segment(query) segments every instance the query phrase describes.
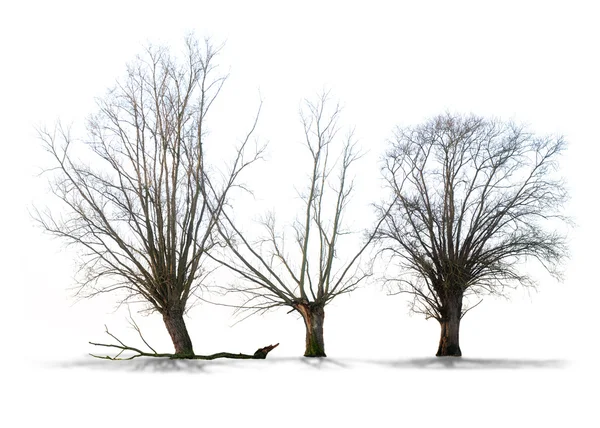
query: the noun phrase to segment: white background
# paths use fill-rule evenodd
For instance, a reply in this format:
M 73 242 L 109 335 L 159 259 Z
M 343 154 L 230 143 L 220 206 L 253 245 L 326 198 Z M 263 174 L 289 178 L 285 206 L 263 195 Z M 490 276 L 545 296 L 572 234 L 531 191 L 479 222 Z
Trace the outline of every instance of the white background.
M 124 426 L 135 423 L 150 426 L 188 422 L 198 425 L 301 426 L 309 419 L 315 424 L 394 426 L 405 423 L 483 426 L 550 423 L 591 426 L 593 396 L 587 389 L 596 373 L 598 280 L 597 173 L 600 72 L 598 53 L 599 30 L 594 2 L 468 2 L 293 2 L 115 2 L 23 1 L 0 5 L 0 132 L 0 229 L 2 385 L 5 426 Z M 500 117 L 527 123 L 536 133 L 564 134 L 570 145 L 561 165 L 572 195 L 567 211 L 578 225 L 570 234 L 571 257 L 561 284 L 541 274 L 539 292 L 516 291 L 510 301 L 489 299 L 466 316 L 461 327 L 462 362 L 453 368 L 430 358 L 437 348 L 439 328 L 435 321 L 409 315 L 404 296 L 389 297 L 379 283 L 371 283 L 351 295 L 337 298 L 326 311 L 325 336 L 328 362 L 303 362 L 303 322 L 284 309 L 237 324 L 229 309 L 202 304 L 191 311 L 188 324 L 196 353 L 252 352 L 259 346 L 281 342 L 267 361 L 159 364 L 123 364 L 90 360 L 88 340 L 104 340 L 104 323 L 116 334 L 136 340 L 126 321 L 127 311 L 114 312 L 116 299 L 106 296 L 76 303 L 71 297 L 73 252 L 34 227 L 27 210 L 47 200 L 45 179 L 36 175 L 48 161 L 36 139 L 35 126 L 52 124 L 59 118 L 79 131 L 86 116 L 94 111 L 94 97 L 102 96 L 146 42 L 165 43 L 177 49 L 188 31 L 226 44 L 219 62 L 230 75 L 212 118 L 215 144 L 232 147 L 249 126 L 261 95 L 265 102 L 257 135 L 270 142 L 269 159 L 248 182 L 266 205 L 293 197 L 293 172 L 304 173 L 288 154 L 300 146 L 302 132 L 297 114 L 300 101 L 328 87 L 344 106 L 344 123 L 354 127 L 362 147 L 370 152 L 361 165 L 356 211 L 365 213 L 365 223 L 356 222 L 356 228 L 368 226 L 370 197 L 380 188 L 377 162 L 395 125 L 415 124 L 446 110 Z M 159 350 L 170 351 L 170 341 L 158 315 L 138 319 L 149 339 Z

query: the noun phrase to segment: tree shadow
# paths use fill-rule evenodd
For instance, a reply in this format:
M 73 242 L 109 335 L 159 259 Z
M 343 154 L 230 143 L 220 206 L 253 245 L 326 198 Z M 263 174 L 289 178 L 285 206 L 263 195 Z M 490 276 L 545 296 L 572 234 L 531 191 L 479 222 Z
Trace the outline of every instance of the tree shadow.
M 89 356 L 67 361 L 63 361 L 48 363 L 49 367 L 67 369 L 82 368 L 107 371 L 144 372 L 177 372 L 200 373 L 212 373 L 217 372 L 221 368 L 228 370 L 246 364 L 261 360 L 193 360 L 146 357 L 140 357 L 130 360 L 122 360 L 114 361 L 94 358 Z
M 300 361 L 305 365 L 318 369 L 332 368 L 333 367 L 348 368 L 348 364 L 340 362 L 340 359 L 334 359 L 327 357 L 323 358 L 317 357 L 316 358 L 310 357 L 300 357 L 299 361 Z
M 173 372 L 204 373 L 208 374 L 238 370 L 254 370 L 277 365 L 288 365 L 292 370 L 300 365 L 319 370 L 340 368 L 349 370 L 367 365 L 373 365 L 391 369 L 460 370 L 562 369 L 569 366 L 570 361 L 559 359 L 500 359 L 449 357 L 434 357 L 386 360 L 380 359 L 341 358 L 274 357 L 263 360 L 237 360 L 233 359 L 195 360 L 143 357 L 136 358 L 132 360 L 113 361 L 94 358 L 89 355 L 67 361 L 48 362 L 44 364 L 50 368 L 73 369 L 81 368 L 106 371 L 139 372 Z
M 569 365 L 569 361 L 560 359 L 500 359 L 451 357 L 429 357 L 425 358 L 400 359 L 396 360 L 363 360 L 364 362 L 398 369 L 426 369 L 475 370 L 482 369 L 486 370 L 495 369 L 561 369 L 565 368 Z
M 146 357 L 138 357 L 131 360 L 120 360 L 114 361 L 95 358 L 86 355 L 73 360 L 49 362 L 45 363 L 48 368 L 73 369 L 82 368 L 96 370 L 132 372 L 177 372 L 200 373 L 216 373 L 224 371 L 256 369 L 262 366 L 287 365 L 291 367 L 296 367 L 300 364 L 316 369 L 326 369 L 335 367 L 348 368 L 348 364 L 339 359 L 325 358 L 290 357 L 272 357 L 265 360 L 255 359 L 239 360 L 233 359 L 193 360 Z

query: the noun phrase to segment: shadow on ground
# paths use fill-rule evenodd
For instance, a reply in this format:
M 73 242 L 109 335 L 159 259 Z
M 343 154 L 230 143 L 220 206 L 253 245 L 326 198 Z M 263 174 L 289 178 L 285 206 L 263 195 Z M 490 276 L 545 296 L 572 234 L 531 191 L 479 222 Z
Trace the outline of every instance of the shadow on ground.
M 452 357 L 430 357 L 426 358 L 421 358 L 390 360 L 362 360 L 365 362 L 376 365 L 399 369 L 465 369 L 469 370 L 478 369 L 483 369 L 487 370 L 492 369 L 559 369 L 567 367 L 570 363 L 566 360 L 556 359 L 499 359 Z
M 113 361 L 94 358 L 90 356 L 84 356 L 80 358 L 68 361 L 62 361 L 47 363 L 46 366 L 65 369 L 84 368 L 98 370 L 135 372 L 166 372 L 211 373 L 238 368 L 240 369 L 249 368 L 254 364 L 264 364 L 264 360 L 229 360 L 223 359 L 207 361 L 203 360 L 192 360 L 146 357 L 140 357 L 130 360 L 123 360 Z
M 173 360 L 166 358 L 158 358 L 142 357 L 131 360 L 119 361 L 111 361 L 86 356 L 69 361 L 48 362 L 44 365 L 54 368 L 70 369 L 75 368 L 84 368 L 100 370 L 135 372 L 177 372 L 200 373 L 215 373 L 234 370 L 255 370 L 278 365 L 289 365 L 291 369 L 296 369 L 300 366 L 318 370 L 345 369 L 376 367 L 394 369 L 456 370 L 525 369 L 559 369 L 566 368 L 569 364 L 568 360 L 552 359 L 497 359 L 453 357 L 438 358 L 436 357 L 386 360 L 382 359 L 324 358 L 284 357 L 274 357 L 263 360 L 241 360 L 221 359 L 209 361 L 197 360 Z

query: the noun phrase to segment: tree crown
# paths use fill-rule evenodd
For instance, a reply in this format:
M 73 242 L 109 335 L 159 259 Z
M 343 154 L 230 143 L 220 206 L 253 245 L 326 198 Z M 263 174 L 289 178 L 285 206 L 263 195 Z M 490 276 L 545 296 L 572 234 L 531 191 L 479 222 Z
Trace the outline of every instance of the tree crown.
M 566 255 L 565 236 L 546 227 L 551 219 L 567 220 L 560 212 L 568 196 L 563 181 L 555 176 L 559 155 L 566 149 L 563 137 L 537 137 L 523 126 L 494 119 L 445 113 L 417 126 L 396 129 L 384 162 L 384 174 L 395 199 L 393 208 L 388 214 L 378 237 L 384 248 L 411 276 L 402 282 L 403 290 L 415 295 L 415 310 L 437 318 L 444 299 L 469 292 L 499 293 L 506 285 L 517 284 L 533 285 L 532 277 L 518 268 L 519 261 L 530 258 L 537 260 L 551 273 L 558 276 L 560 263 Z

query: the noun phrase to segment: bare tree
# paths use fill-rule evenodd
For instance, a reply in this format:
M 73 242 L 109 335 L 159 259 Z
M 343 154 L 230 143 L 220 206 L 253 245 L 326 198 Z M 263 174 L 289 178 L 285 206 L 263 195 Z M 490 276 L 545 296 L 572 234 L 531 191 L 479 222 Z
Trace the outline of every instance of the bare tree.
M 469 305 L 469 295 L 502 294 L 506 287 L 518 285 L 536 285 L 529 273 L 520 268 L 520 263 L 530 259 L 536 260 L 551 274 L 559 276 L 558 268 L 567 253 L 565 237 L 547 225 L 561 225 L 566 219 L 560 212 L 568 196 L 563 182 L 554 176 L 558 157 L 565 148 L 564 138 L 536 137 L 520 125 L 473 116 L 462 116 L 448 113 L 433 118 L 422 125 L 397 129 L 389 151 L 386 155 L 384 173 L 396 200 L 377 236 L 384 251 L 404 274 L 393 279 L 402 291 L 413 295 L 412 310 L 438 320 L 441 326 L 441 335 L 437 356 L 460 356 L 459 335 L 460 322 L 465 313 L 480 302 Z
M 304 131 L 305 144 L 311 159 L 308 186 L 301 195 L 303 207 L 302 213 L 290 227 L 292 238 L 276 225 L 275 215 L 269 214 L 262 223 L 267 234 L 256 241 L 251 241 L 234 222 L 230 214 L 223 213 L 220 231 L 228 249 L 221 253 L 211 253 L 212 257 L 238 274 L 244 283 L 234 289 L 242 292 L 246 299 L 241 309 L 256 313 L 282 306 L 287 306 L 301 315 L 306 326 L 306 342 L 305 357 L 326 357 L 323 330 L 325 307 L 335 296 L 352 291 L 369 273 L 360 267 L 359 259 L 372 240 L 372 235 L 353 253 L 343 260 L 340 256 L 344 251 L 342 238 L 351 233 L 343 227 L 343 218 L 354 187 L 349 172 L 352 166 L 360 158 L 351 132 L 345 139 L 341 139 L 341 150 L 335 148 L 338 138 L 340 109 L 338 105 L 332 107 L 327 94 L 323 93 L 315 104 L 307 101 L 300 113 Z
M 191 36 L 186 38 L 184 56 L 177 56 L 164 47 L 150 47 L 127 67 L 127 73 L 104 98 L 97 100 L 97 113 L 87 121 L 88 139 L 79 145 L 67 129 L 59 125 L 52 131 L 41 129 L 39 135 L 54 162 L 50 190 L 62 204 L 64 211 L 36 210 L 34 216 L 45 230 L 81 250 L 78 290 L 79 296 L 90 297 L 103 293 L 122 291 L 123 302 L 141 301 L 147 303 L 148 309 L 161 314 L 178 356 L 191 356 L 195 353 L 183 318 L 188 305 L 209 269 L 203 265 L 206 251 L 215 244 L 213 237 L 214 228 L 241 171 L 259 157 L 262 149 L 258 148 L 249 156 L 246 149 L 257 124 L 258 112 L 250 130 L 240 144 L 227 173 L 206 164 L 207 116 L 227 77 L 218 74 L 216 60 L 219 51 L 207 40 L 203 43 Z

